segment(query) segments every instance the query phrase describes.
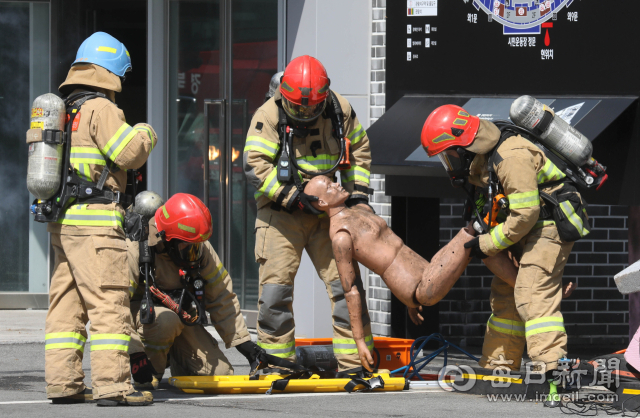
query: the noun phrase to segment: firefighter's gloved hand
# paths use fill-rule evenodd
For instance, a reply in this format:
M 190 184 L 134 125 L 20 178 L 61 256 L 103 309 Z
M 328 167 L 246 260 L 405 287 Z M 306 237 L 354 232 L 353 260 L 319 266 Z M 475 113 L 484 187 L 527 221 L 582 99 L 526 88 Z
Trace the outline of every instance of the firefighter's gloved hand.
M 250 365 L 252 373 L 256 369 L 260 362 L 258 356 L 265 351 L 256 344 L 251 341 L 247 341 L 242 343 L 235 347 L 248 361 Z
M 320 199 L 316 196 L 309 195 L 300 190 L 297 197 L 297 202 L 298 207 L 306 213 L 314 215 L 320 215 L 324 213 L 312 206 L 312 202 L 318 201 Z
M 138 383 L 147 383 L 152 382 L 154 373 L 156 373 L 150 361 L 147 356 L 145 352 L 138 352 L 130 355 L 130 361 L 131 371 L 134 381 Z
M 484 259 L 488 257 L 488 255 L 484 254 L 480 248 L 479 241 L 479 237 L 475 237 L 475 238 L 468 242 L 464 244 L 464 248 L 471 248 L 471 253 L 470 255 L 479 259 Z

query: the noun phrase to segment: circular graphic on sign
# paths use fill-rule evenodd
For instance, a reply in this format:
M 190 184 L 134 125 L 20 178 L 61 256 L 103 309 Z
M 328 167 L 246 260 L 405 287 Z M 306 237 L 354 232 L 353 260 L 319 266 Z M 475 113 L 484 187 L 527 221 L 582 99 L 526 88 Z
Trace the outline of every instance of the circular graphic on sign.
M 474 0 L 473 4 L 487 13 L 494 20 L 508 27 L 516 29 L 526 29 L 535 27 L 552 18 L 553 14 L 559 12 L 562 8 L 571 4 L 574 0 Z

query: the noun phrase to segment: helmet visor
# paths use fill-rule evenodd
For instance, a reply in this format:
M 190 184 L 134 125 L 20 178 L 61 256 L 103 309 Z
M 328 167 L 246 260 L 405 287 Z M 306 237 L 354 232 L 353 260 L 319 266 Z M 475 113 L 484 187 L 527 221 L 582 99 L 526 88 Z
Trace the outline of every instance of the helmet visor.
M 177 251 L 178 255 L 182 261 L 187 262 L 194 262 L 198 261 L 202 257 L 204 250 L 204 243 L 191 243 L 179 241 L 176 246 Z
M 313 105 L 308 106 L 300 105 L 295 104 L 284 98 L 283 97 L 282 104 L 284 109 L 288 116 L 295 120 L 304 122 L 313 120 L 320 116 L 324 110 L 326 104 L 326 100 L 324 100 L 320 103 Z
M 459 153 L 454 149 L 448 149 L 437 155 L 438 156 L 446 171 L 451 173 L 452 172 L 458 172 L 464 169 L 463 162 Z

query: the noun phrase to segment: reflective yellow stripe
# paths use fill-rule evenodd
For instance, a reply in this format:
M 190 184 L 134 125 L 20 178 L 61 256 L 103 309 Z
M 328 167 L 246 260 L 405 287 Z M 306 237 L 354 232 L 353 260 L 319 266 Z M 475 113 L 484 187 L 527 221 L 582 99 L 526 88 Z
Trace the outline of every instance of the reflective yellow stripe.
M 333 338 L 333 350 L 334 354 L 357 354 L 357 347 L 356 343 L 354 339 L 341 339 Z M 371 351 L 374 346 L 373 335 L 369 335 L 364 338 L 364 340 L 367 346 Z
M 83 147 L 72 147 L 70 155 L 70 162 L 73 164 L 78 164 L 85 163 L 83 164 L 105 165 L 106 162 L 102 153 L 97 148 Z
M 174 342 L 174 340 L 158 341 L 152 341 L 141 338 L 141 341 L 145 347 L 145 351 L 148 351 L 164 353 L 170 349 Z
M 343 184 L 351 181 L 360 181 L 369 185 L 370 183 L 370 171 L 366 169 L 359 166 L 354 166 L 350 169 L 341 171 L 341 177 Z
M 527 321 L 525 325 L 526 331 L 526 336 L 528 337 L 536 334 L 548 332 L 566 332 L 564 326 L 563 317 L 544 317 L 536 319 L 529 321 Z
M 280 344 L 269 344 L 258 341 L 257 345 L 265 350 L 269 354 L 277 357 L 284 358 L 290 357 L 295 355 L 295 340 L 288 343 Z
M 128 124 L 124 123 L 116 132 L 102 149 L 103 154 L 104 154 L 111 160 L 115 162 L 115 160 L 123 149 L 126 147 L 131 140 L 136 134 L 136 131 Z
M 300 167 L 309 171 L 320 171 L 332 168 L 335 164 L 338 159 L 338 155 L 320 154 L 315 157 L 309 155 L 303 156 L 297 159 L 297 162 Z
M 115 48 L 103 46 L 99 46 L 97 49 L 97 51 L 107 52 L 114 53 L 114 54 L 117 53 L 117 49 Z
M 279 149 L 279 145 L 260 137 L 256 136 L 249 136 L 246 141 L 244 151 L 242 152 L 256 151 L 264 154 L 273 159 L 277 153 Z
M 525 336 L 525 325 L 523 322 L 498 318 L 492 314 L 487 323 L 488 327 L 498 332 L 510 335 L 519 336 Z
M 540 202 L 539 193 L 537 189 L 533 191 L 520 193 L 514 193 L 507 196 L 509 203 L 509 209 L 518 209 L 539 206 Z
M 358 124 L 351 133 L 348 134 L 347 137 L 351 141 L 351 145 L 355 145 L 356 144 L 366 135 L 366 131 L 365 130 L 362 126 L 361 124 Z
M 505 224 L 503 223 L 498 225 L 492 229 L 490 234 L 492 239 L 492 241 L 495 247 L 501 250 L 509 247 L 514 244 L 514 243 L 505 236 L 502 230 Z
M 164 205 L 163 204 L 162 209 L 163 213 L 166 219 L 169 219 L 169 215 Z
M 68 225 L 99 226 L 112 226 L 122 228 L 123 220 L 123 216 L 119 211 L 86 209 L 88 205 L 84 204 L 80 205 L 75 205 L 68 208 L 63 215 L 56 221 L 61 224 Z
M 131 339 L 131 337 L 125 334 L 91 334 L 91 351 L 112 350 L 128 351 L 128 347 Z
M 275 193 L 281 185 L 277 179 L 277 171 L 274 167 L 271 172 L 265 179 L 262 186 L 258 191 L 262 194 L 266 194 L 269 198 L 273 198 Z
M 537 175 L 537 180 L 538 184 L 539 184 L 554 180 L 558 180 L 566 177 L 566 175 L 561 171 L 552 162 L 548 157 L 541 171 Z
M 203 278 L 207 286 L 214 287 L 228 275 L 228 274 L 222 263 L 218 263 L 215 269 L 210 273 L 204 276 Z
M 70 332 L 62 332 L 60 333 L 50 333 L 45 335 L 45 350 L 58 349 L 64 349 L 69 348 L 78 350 L 82 352 L 84 351 L 84 346 L 86 341 L 86 337 L 78 333 Z
M 134 296 L 136 289 L 137 291 L 138 284 L 132 279 L 130 279 L 129 294 L 130 298 Z
M 138 126 L 140 127 L 136 127 L 135 130 L 146 133 L 150 139 L 151 141 L 151 149 L 152 151 L 156 144 L 154 138 L 154 137 L 151 131 L 152 130 L 145 126 Z
M 581 218 L 576 214 L 574 209 L 572 205 L 567 201 L 563 201 L 565 202 L 560 202 L 560 207 L 562 211 L 574 227 L 576 228 L 582 238 L 583 237 L 590 233 L 589 232 L 584 225 Z
M 537 229 L 542 228 L 549 225 L 555 225 L 555 222 L 552 220 L 546 220 L 542 221 L 537 221 L 532 230 L 536 230 Z
M 177 225 L 179 229 L 183 230 L 187 232 L 194 233 L 194 234 L 196 233 L 196 229 L 193 227 L 192 227 L 178 223 Z

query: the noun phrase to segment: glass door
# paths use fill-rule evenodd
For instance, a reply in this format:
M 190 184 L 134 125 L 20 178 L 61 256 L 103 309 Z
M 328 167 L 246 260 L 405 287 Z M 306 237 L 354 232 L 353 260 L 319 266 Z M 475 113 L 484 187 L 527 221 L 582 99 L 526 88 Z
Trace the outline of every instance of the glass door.
M 251 118 L 256 109 L 263 104 L 271 76 L 277 71 L 278 45 L 278 0 L 243 0 L 177 1 L 169 2 L 169 134 L 169 195 L 179 192 L 192 193 L 206 202 L 213 216 L 214 230 L 210 240 L 230 274 L 242 309 L 257 310 L 258 288 L 258 267 L 254 258 L 256 205 L 253 186 L 248 185 L 243 170 L 243 150 Z
M 169 187 L 170 195 L 177 193 L 188 193 L 199 197 L 210 209 L 213 221 L 213 231 L 210 241 L 223 260 L 223 250 L 221 228 L 224 224 L 223 195 L 221 185 L 224 162 L 222 151 L 226 135 L 224 127 L 225 100 L 221 96 L 220 51 L 221 42 L 220 23 L 220 1 L 170 1 L 169 17 Z

